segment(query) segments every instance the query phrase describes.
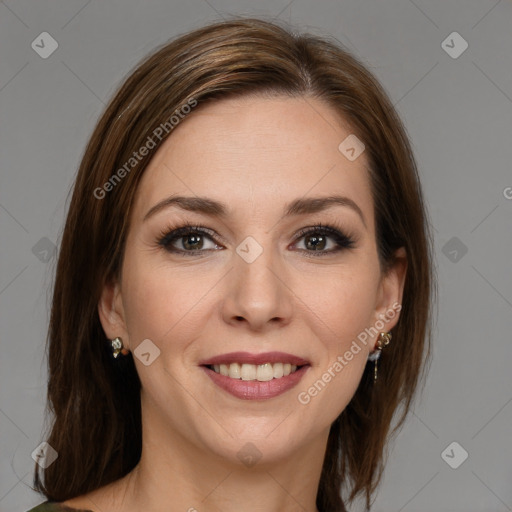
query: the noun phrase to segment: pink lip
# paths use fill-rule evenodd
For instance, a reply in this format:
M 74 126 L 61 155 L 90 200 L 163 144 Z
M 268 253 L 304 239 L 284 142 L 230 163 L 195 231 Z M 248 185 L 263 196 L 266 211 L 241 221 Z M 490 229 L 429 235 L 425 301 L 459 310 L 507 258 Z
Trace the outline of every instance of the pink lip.
M 239 379 L 233 379 L 217 373 L 206 366 L 200 366 L 212 380 L 218 386 L 232 395 L 240 399 L 249 400 L 263 400 L 275 397 L 287 391 L 297 385 L 309 368 L 309 365 L 300 367 L 293 373 L 283 377 L 269 381 L 262 382 L 256 381 L 246 381 Z M 269 362 L 267 358 L 264 362 Z
M 202 366 L 221 364 L 242 363 L 258 365 L 268 363 L 276 363 L 278 362 L 287 363 L 299 366 L 309 365 L 308 361 L 291 354 L 280 352 L 269 352 L 258 354 L 253 354 L 246 352 L 233 352 L 210 358 L 199 363 Z

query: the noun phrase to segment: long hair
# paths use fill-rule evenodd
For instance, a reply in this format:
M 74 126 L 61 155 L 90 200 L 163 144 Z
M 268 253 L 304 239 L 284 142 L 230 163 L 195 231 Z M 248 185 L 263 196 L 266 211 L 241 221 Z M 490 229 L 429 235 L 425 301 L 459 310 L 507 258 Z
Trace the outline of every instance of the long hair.
M 316 501 L 320 511 L 344 511 L 343 492 L 349 502 L 359 495 L 365 496 L 367 508 L 380 480 L 386 456 L 386 442 L 403 423 L 430 357 L 432 295 L 435 287 L 431 250 L 431 235 L 414 156 L 405 129 L 383 88 L 365 66 L 333 39 L 305 33 L 296 33 L 283 25 L 259 19 L 235 18 L 198 29 L 170 41 L 143 60 L 121 85 L 96 125 L 80 164 L 60 244 L 47 341 L 49 370 L 48 407 L 52 420 L 47 442 L 59 453 L 56 461 L 45 469 L 35 466 L 34 487 L 51 501 L 63 501 L 87 493 L 120 478 L 132 470 L 140 459 L 142 443 L 140 400 L 140 383 L 131 354 L 125 357 L 122 368 L 110 357 L 97 309 L 103 285 L 119 276 L 131 210 L 138 184 L 154 152 L 172 133 L 172 119 L 180 120 L 186 104 L 200 110 L 202 104 L 224 98 L 255 94 L 316 98 L 327 103 L 365 144 L 374 205 L 378 255 L 384 272 L 393 262 L 393 251 L 404 246 L 408 262 L 400 318 L 393 331 L 393 343 L 381 354 L 378 382 L 373 386 L 372 365 L 367 365 L 356 393 L 346 408 L 331 425 Z M 148 137 L 154 133 L 152 150 L 134 160 L 134 152 L 148 143 Z

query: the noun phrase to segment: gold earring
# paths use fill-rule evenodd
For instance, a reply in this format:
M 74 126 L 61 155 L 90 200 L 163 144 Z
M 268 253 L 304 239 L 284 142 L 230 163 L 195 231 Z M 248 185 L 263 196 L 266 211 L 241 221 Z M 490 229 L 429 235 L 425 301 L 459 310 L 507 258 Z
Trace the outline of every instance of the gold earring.
M 382 349 L 390 343 L 392 336 L 390 332 L 381 332 L 377 340 L 377 346 L 375 350 L 368 356 L 368 360 L 374 361 L 374 383 L 377 379 L 377 370 L 378 360 L 380 357 Z
M 117 358 L 121 352 L 122 355 L 126 355 L 130 352 L 129 351 L 123 347 L 122 339 L 119 337 L 114 338 L 116 339 L 111 340 L 111 344 L 113 356 L 115 358 Z

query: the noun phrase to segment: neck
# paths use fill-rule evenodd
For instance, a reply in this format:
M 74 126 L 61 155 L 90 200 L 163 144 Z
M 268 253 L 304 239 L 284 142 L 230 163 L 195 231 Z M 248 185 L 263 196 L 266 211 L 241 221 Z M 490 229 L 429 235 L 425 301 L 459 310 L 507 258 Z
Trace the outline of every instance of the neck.
M 266 511 L 284 512 L 301 509 L 305 512 L 317 512 L 316 497 L 328 435 L 328 431 L 322 433 L 295 453 L 289 454 L 283 449 L 283 456 L 276 458 L 265 457 L 265 453 L 255 465 L 245 465 L 235 458 L 231 460 L 202 447 L 179 435 L 163 419 L 159 421 L 149 414 L 143 414 L 143 444 L 141 458 L 134 470 L 124 478 L 125 488 L 118 496 L 123 496 L 122 510 L 127 512 L 142 510 L 161 512 L 172 510 L 195 512 L 206 510 L 213 512 Z M 240 442 L 241 447 L 245 445 L 250 454 L 250 445 Z

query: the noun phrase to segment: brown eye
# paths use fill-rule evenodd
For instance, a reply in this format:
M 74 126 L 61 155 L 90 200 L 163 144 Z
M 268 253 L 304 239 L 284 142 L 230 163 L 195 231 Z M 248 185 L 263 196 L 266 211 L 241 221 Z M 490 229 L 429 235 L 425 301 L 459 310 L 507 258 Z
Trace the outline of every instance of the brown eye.
M 317 256 L 338 252 L 344 249 L 352 248 L 354 245 L 354 240 L 337 229 L 331 226 L 318 225 L 314 227 L 305 229 L 301 231 L 297 240 L 304 239 L 304 243 L 305 249 L 300 249 L 306 252 L 313 253 L 318 253 L 312 255 Z
M 183 246 L 187 250 L 193 250 L 202 249 L 203 245 L 203 241 L 202 236 L 204 235 L 196 234 L 191 234 L 184 236 L 180 237 L 181 242 Z
M 207 251 L 222 248 L 213 240 L 213 232 L 206 228 L 199 226 L 186 226 L 171 230 L 161 234 L 158 243 L 170 252 L 184 254 L 189 253 L 194 254 L 199 253 L 203 253 Z M 210 242 L 210 247 L 207 246 Z
M 314 234 L 312 235 L 308 235 L 304 237 L 306 241 L 306 245 L 307 249 L 316 250 L 320 250 L 325 249 L 327 245 L 328 239 L 325 235 L 320 235 Z

